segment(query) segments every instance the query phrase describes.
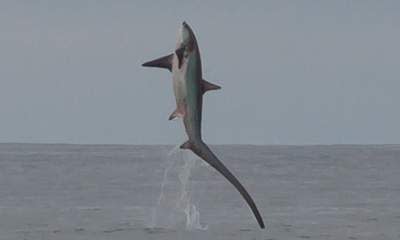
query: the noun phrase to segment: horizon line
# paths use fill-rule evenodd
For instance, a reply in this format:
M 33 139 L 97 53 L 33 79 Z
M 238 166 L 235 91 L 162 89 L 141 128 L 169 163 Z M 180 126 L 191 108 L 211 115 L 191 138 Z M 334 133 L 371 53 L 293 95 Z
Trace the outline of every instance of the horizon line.
M 18 145 L 16 144 L 25 145 L 59 145 L 82 146 L 176 146 L 181 145 L 180 143 L 176 144 L 159 143 L 149 144 L 145 143 L 141 144 L 123 143 L 79 143 L 57 142 L 0 142 L 0 145 Z M 364 144 L 360 143 L 343 143 L 321 144 L 316 143 L 314 144 L 265 144 L 243 143 L 212 143 L 208 145 L 217 146 L 296 146 L 300 147 L 307 146 L 400 146 L 400 143 L 368 143 Z

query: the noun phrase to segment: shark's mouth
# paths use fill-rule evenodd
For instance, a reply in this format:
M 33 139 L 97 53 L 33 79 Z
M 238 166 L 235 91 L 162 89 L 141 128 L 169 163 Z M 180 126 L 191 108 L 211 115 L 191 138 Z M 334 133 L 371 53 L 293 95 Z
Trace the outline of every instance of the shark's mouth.
M 186 47 L 183 47 L 179 48 L 175 50 L 175 54 L 177 55 L 178 61 L 178 68 L 180 69 L 182 65 L 184 56 L 185 48 Z

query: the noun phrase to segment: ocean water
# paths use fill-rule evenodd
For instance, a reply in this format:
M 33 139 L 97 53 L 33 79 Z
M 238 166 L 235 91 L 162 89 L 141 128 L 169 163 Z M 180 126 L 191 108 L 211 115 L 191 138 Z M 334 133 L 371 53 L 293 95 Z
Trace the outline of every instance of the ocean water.
M 0 239 L 97 239 L 260 239 L 264 240 L 299 239 L 400 239 L 400 145 L 382 145 L 282 146 L 259 146 L 241 145 L 211 146 L 214 152 L 241 181 L 255 200 L 267 226 L 267 230 L 260 230 L 250 210 L 238 192 L 217 172 L 188 151 L 183 151 L 174 146 L 86 145 L 4 144 L 0 144 Z

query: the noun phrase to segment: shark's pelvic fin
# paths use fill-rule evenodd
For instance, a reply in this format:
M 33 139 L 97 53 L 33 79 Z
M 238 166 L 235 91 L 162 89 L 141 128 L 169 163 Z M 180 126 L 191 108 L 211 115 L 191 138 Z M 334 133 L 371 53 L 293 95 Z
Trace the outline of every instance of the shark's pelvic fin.
M 160 58 L 147 62 L 142 64 L 142 66 L 147 67 L 155 67 L 169 69 L 167 70 L 172 71 L 172 64 L 173 54 L 169 54 L 171 55 L 164 56 Z
M 209 82 L 203 79 L 202 82 L 202 84 L 203 94 L 208 91 L 212 90 L 216 90 L 221 89 L 221 87 L 215 84 Z
M 247 191 L 239 181 L 226 167 L 214 154 L 204 142 L 200 141 L 191 141 L 189 140 L 180 146 L 181 149 L 189 149 L 193 151 L 197 155 L 209 164 L 224 176 L 239 192 L 245 200 L 251 209 L 258 223 L 261 228 L 265 228 L 263 220 L 259 212 L 255 203 Z
M 179 118 L 183 118 L 185 114 L 185 106 L 186 105 L 183 104 L 179 105 L 175 111 L 169 116 L 169 120 L 172 120 L 178 117 Z
M 180 148 L 183 149 L 191 149 L 192 147 L 192 145 L 190 141 L 187 141 L 181 145 Z

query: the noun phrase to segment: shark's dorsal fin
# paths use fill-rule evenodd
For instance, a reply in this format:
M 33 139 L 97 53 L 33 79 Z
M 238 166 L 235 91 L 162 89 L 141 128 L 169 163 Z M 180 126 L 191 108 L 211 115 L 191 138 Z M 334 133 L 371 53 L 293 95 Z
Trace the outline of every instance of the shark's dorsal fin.
M 171 55 L 164 56 L 160 58 L 147 62 L 142 64 L 142 66 L 147 67 L 155 67 L 169 69 L 167 70 L 172 71 L 172 64 L 173 54 L 169 54 Z
M 221 89 L 221 87 L 215 84 L 209 82 L 203 79 L 202 82 L 203 95 L 206 91 L 215 90 Z
M 174 112 L 169 116 L 169 120 L 172 120 L 178 117 L 179 118 L 183 118 L 185 114 L 185 106 L 184 104 L 180 104 Z

